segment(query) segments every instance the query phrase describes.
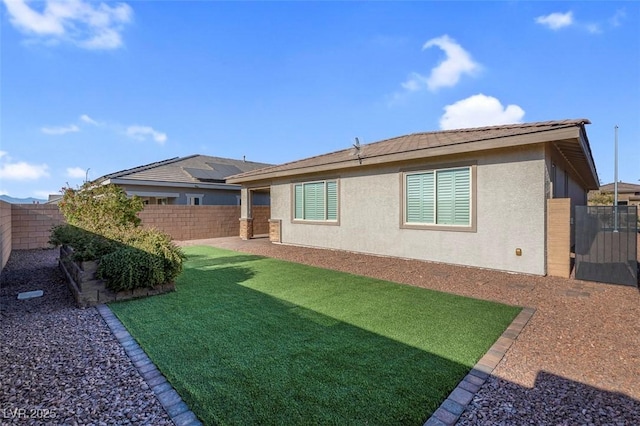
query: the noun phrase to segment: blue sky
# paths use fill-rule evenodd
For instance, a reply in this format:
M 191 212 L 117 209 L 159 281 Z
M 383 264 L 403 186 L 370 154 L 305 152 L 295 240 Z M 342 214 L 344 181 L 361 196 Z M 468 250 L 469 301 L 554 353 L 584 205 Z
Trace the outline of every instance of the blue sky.
M 66 185 L 75 186 L 108 173 L 177 156 L 202 154 L 272 163 L 281 163 L 350 147 L 357 136 L 363 144 L 415 132 L 509 123 L 581 118 L 592 120 L 587 131 L 601 182 L 608 183 L 614 178 L 614 126 L 619 125 L 619 180 L 637 183 L 640 178 L 640 2 L 266 2 L 156 1 L 118 2 L 0 0 L 0 192 L 16 197 L 45 197 Z

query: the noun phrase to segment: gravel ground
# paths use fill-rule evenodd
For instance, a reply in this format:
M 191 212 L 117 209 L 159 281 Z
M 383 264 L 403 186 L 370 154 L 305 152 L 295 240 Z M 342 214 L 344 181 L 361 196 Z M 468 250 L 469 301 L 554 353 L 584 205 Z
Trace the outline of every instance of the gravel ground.
M 479 269 L 326 250 L 271 244 L 266 239 L 246 241 L 234 237 L 186 242 L 181 245 L 206 244 L 425 287 L 515 305 L 534 307 L 537 311 L 486 384 L 481 388 L 460 420 L 460 425 L 513 424 L 571 425 L 578 424 L 638 425 L 640 420 L 640 293 L 635 288 L 545 277 L 511 274 Z M 0 279 L 0 424 L 171 424 L 169 418 L 137 372 L 95 309 L 77 310 L 57 266 L 57 250 L 14 251 Z M 44 297 L 20 301 L 16 299 L 18 292 L 43 289 Z
M 468 296 L 535 308 L 535 314 L 496 369 L 493 375 L 481 389 L 459 421 L 460 425 L 501 425 L 524 424 L 549 425 L 640 425 L 640 294 L 637 288 L 550 277 L 540 277 L 408 260 L 381 257 L 327 250 L 272 244 L 265 239 L 243 241 L 234 237 L 185 242 L 181 245 L 210 245 L 364 275 Z
M 110 425 L 144 424 L 149 425 L 169 425 L 173 424 L 157 399 L 137 371 L 96 310 L 76 308 L 73 299 L 57 266 L 58 250 L 13 251 L 0 279 L 0 424 L 22 424 L 27 425 L 50 424 L 77 425 L 81 424 Z M 39 289 L 45 293 L 42 297 L 17 301 L 17 293 Z

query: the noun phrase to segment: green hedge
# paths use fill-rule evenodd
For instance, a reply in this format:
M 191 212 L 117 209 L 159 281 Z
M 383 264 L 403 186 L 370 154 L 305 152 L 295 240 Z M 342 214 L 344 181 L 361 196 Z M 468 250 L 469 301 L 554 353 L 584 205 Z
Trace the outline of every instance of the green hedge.
M 78 261 L 93 260 L 98 261 L 97 277 L 105 279 L 107 288 L 113 291 L 128 290 L 143 287 L 153 287 L 159 284 L 173 282 L 182 270 L 182 264 L 186 258 L 181 249 L 172 242 L 169 236 L 157 230 L 152 229 L 136 228 L 118 231 L 110 230 L 107 236 L 98 234 L 70 225 L 61 225 L 54 228 L 52 232 L 50 242 L 55 245 L 68 245 L 74 248 L 73 259 Z
M 137 197 L 128 197 L 122 188 L 111 184 L 102 185 L 87 181 L 80 189 L 63 188 L 63 197 L 59 204 L 67 223 L 53 228 L 49 242 L 56 246 L 64 244 L 74 248 L 73 258 L 78 261 L 93 260 L 98 261 L 98 277 L 106 280 L 107 288 L 116 291 L 147 287 L 174 281 L 182 270 L 182 263 L 186 258 L 181 249 L 174 244 L 168 235 L 158 230 L 141 228 L 137 213 L 143 209 L 142 201 Z

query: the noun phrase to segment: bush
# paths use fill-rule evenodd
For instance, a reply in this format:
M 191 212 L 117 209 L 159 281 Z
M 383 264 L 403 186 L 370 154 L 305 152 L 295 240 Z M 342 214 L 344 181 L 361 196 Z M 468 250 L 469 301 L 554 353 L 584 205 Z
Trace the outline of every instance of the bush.
M 136 196 L 129 198 L 121 187 L 112 184 L 104 185 L 98 185 L 88 182 L 78 189 L 63 188 L 63 196 L 58 205 L 68 224 L 99 233 L 115 229 L 131 229 L 139 226 L 141 221 L 136 214 L 144 209 L 144 205 L 140 198 Z
M 173 243 L 168 235 L 158 230 L 141 228 L 137 213 L 143 209 L 143 204 L 137 197 L 129 198 L 122 189 L 114 185 L 95 185 L 87 183 L 77 190 L 65 188 L 63 198 L 59 205 L 68 224 L 53 228 L 49 242 L 56 246 L 64 244 L 74 247 L 73 259 L 78 261 L 91 260 L 98 260 L 98 277 L 106 280 L 106 287 L 113 291 L 127 290 L 143 287 L 150 287 L 172 281 L 180 274 L 185 257 L 180 248 Z
M 78 227 L 66 224 L 57 226 L 53 228 L 50 237 L 49 243 L 55 246 L 63 245 L 68 245 L 74 248 L 73 259 L 77 261 L 96 260 L 109 253 L 113 252 L 118 246 L 117 242 L 104 236 L 87 231 Z
M 105 279 L 109 288 L 114 291 L 125 290 L 140 287 L 152 287 L 156 285 L 172 281 L 180 274 L 185 257 L 181 250 L 173 243 L 167 235 L 156 230 L 139 228 L 121 235 L 123 246 L 117 250 L 102 257 L 97 272 L 99 277 Z

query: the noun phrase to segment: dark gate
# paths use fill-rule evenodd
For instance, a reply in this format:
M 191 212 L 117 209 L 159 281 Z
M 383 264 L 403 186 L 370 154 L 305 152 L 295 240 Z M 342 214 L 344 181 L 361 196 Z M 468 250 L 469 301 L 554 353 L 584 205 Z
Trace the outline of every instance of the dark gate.
M 577 279 L 627 285 L 638 286 L 638 279 L 637 245 L 638 237 L 637 206 L 575 206 L 575 217 L 575 275 Z

